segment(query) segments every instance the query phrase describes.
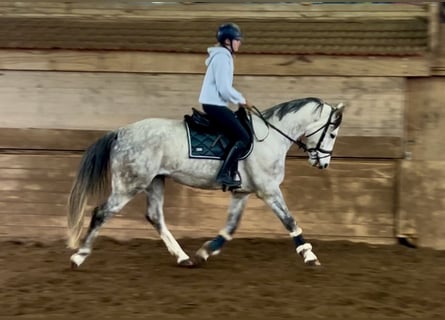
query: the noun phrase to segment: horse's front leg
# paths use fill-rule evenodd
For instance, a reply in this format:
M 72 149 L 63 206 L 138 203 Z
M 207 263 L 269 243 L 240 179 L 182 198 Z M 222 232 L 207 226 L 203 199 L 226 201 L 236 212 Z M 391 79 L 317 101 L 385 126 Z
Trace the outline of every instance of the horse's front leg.
M 296 248 L 296 252 L 303 257 L 305 264 L 313 266 L 321 265 L 316 255 L 313 253 L 311 244 L 305 241 L 302 233 L 302 229 L 297 225 L 295 220 L 289 211 L 287 207 L 280 189 L 278 187 L 273 190 L 259 195 L 271 208 L 276 215 L 280 220 L 288 231 L 295 244 Z
M 228 216 L 227 221 L 225 226 L 214 239 L 211 240 L 204 243 L 202 247 L 196 252 L 196 258 L 198 263 L 205 262 L 210 256 L 219 254 L 220 251 L 227 241 L 230 241 L 238 226 L 242 216 L 249 194 L 245 193 L 239 193 L 233 192 L 232 196 L 228 211 Z

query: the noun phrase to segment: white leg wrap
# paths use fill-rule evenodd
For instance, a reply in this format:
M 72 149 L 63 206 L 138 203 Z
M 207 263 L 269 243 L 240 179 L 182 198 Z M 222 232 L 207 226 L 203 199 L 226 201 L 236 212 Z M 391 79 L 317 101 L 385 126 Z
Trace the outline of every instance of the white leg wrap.
M 306 263 L 316 261 L 318 260 L 317 256 L 310 250 L 306 251 L 305 250 L 304 257 L 304 262 Z
M 302 245 L 301 245 L 296 248 L 296 252 L 299 254 L 301 254 L 303 251 L 312 250 L 312 245 L 310 243 L 306 243 Z
M 304 262 L 305 263 L 316 261 L 318 260 L 317 256 L 312 252 L 312 245 L 309 243 L 304 243 L 306 244 L 301 245 L 296 248 L 296 252 L 301 255 L 303 256 Z
M 72 262 L 73 263 L 77 265 L 75 266 L 80 266 L 85 260 L 91 252 L 91 249 L 87 248 L 80 248 L 77 253 L 73 254 L 70 259 Z

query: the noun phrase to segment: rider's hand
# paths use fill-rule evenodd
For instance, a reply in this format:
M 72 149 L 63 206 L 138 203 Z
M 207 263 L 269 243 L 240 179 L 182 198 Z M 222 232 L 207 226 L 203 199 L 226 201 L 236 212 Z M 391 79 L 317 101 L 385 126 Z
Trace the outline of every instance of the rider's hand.
M 240 104 L 240 106 L 248 110 L 248 111 L 252 111 L 253 107 L 253 103 L 252 105 L 249 101 L 246 100 L 245 104 Z

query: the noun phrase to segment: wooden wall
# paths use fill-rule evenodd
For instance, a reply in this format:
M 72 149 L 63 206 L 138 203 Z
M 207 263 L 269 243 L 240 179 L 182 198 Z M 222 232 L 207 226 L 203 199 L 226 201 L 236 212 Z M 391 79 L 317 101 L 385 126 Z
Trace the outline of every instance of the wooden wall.
M 436 96 L 436 92 L 443 92 L 443 78 L 430 78 L 434 72 L 441 74 L 441 43 L 432 41 L 440 28 L 430 17 L 433 13 L 420 6 L 406 6 L 378 11 L 375 6 L 354 6 L 347 10 L 331 7 L 328 15 L 324 15 L 322 7 L 311 7 L 303 11 L 313 19 L 326 18 L 332 22 L 347 19 L 373 21 L 423 21 L 427 20 L 430 38 L 424 39 L 423 54 L 400 56 L 339 56 L 312 54 L 255 53 L 239 54 L 236 59 L 236 86 L 261 109 L 287 100 L 309 96 L 321 97 L 329 103 L 345 102 L 347 109 L 331 168 L 322 172 L 310 167 L 301 153 L 293 147 L 289 154 L 283 190 L 289 206 L 309 238 L 344 239 L 374 243 L 394 243 L 397 236 L 418 238 L 421 245 L 439 247 L 443 245 L 444 235 L 440 223 L 444 213 L 440 195 L 444 187 L 435 177 L 442 177 L 442 147 L 433 142 L 439 141 L 442 96 Z M 196 105 L 204 68 L 205 54 L 192 52 L 82 51 L 36 47 L 32 51 L 12 47 L 0 51 L 0 178 L 0 237 L 62 237 L 65 232 L 66 200 L 82 151 L 106 131 L 146 117 L 180 118 Z M 217 191 L 199 191 L 168 182 L 165 209 L 168 223 L 175 234 L 181 237 L 213 236 L 225 221 L 228 194 Z M 144 199 L 140 195 L 111 221 L 102 233 L 125 239 L 129 237 L 158 237 L 144 221 Z M 264 204 L 251 197 L 238 236 L 287 236 L 283 227 Z M 67 15 L 82 17 L 92 13 L 103 16 L 104 2 L 97 1 L 99 8 L 94 8 L 93 2 L 84 2 L 78 11 L 49 0 L 34 3 L 48 11 L 32 9 L 29 13 L 61 19 Z M 26 1 L 20 7 L 7 1 L 0 6 L 3 17 L 22 17 L 26 15 Z M 269 18 L 278 14 L 271 6 L 257 7 Z M 181 18 L 189 20 L 194 11 L 187 9 Z M 438 50 L 433 65 L 428 49 Z M 113 10 L 122 13 L 121 2 L 117 1 Z M 114 22 L 132 16 L 113 15 Z M 301 12 L 289 19 L 306 19 Z M 243 10 L 240 15 L 249 15 L 250 10 Z
M 6 103 L 2 108 L 7 117 L 0 120 L 1 130 L 7 136 L 0 140 L 0 146 L 18 152 L 25 148 L 34 150 L 32 154 L 12 154 L 0 156 L 5 182 L 2 222 L 4 235 L 12 228 L 23 236 L 33 234 L 32 227 L 44 228 L 48 235 L 60 235 L 65 223 L 65 204 L 79 156 L 63 154 L 39 154 L 51 148 L 68 151 L 82 149 L 92 142 L 91 137 L 145 117 L 180 118 L 195 105 L 202 75 L 160 75 L 144 74 L 5 71 L 0 79 L 0 86 Z M 335 160 L 330 171 L 322 172 L 312 168 L 301 158 L 289 158 L 287 166 L 287 178 L 283 187 L 288 204 L 309 236 L 320 238 L 344 238 L 377 242 L 393 241 L 393 206 L 396 162 L 390 158 L 401 157 L 402 147 L 405 80 L 401 78 L 371 77 L 356 77 L 353 81 L 346 77 L 291 77 L 238 76 L 236 85 L 252 100 L 261 102 L 263 108 L 288 100 L 305 96 L 322 97 L 332 104 L 343 101 L 350 105 L 336 152 L 338 157 L 368 158 L 368 160 Z M 208 235 L 216 232 L 224 223 L 228 195 L 221 192 L 196 191 L 169 183 L 166 204 L 166 217 L 175 232 L 183 236 Z M 285 230 L 269 209 L 256 199 L 251 199 L 240 235 L 286 235 Z M 144 199 L 138 199 L 126 212 L 110 223 L 108 234 L 147 236 L 155 236 L 143 223 Z M 301 156 L 296 148 L 291 150 L 290 155 Z M 19 199 L 13 195 L 18 193 L 24 195 Z M 79 137 L 79 130 L 85 134 Z
M 287 176 L 283 185 L 283 191 L 288 204 L 308 236 L 320 239 L 347 239 L 380 243 L 394 242 L 393 202 L 395 197 L 396 162 L 371 160 L 365 161 L 354 161 L 336 160 L 329 170 L 324 172 L 314 169 L 301 159 L 289 159 L 287 163 Z M 66 214 L 65 206 L 67 197 L 80 155 L 52 154 L 33 154 L 28 155 L 0 154 L 0 172 L 2 176 L 2 182 L 0 190 L 0 236 L 37 237 L 53 238 L 62 236 L 65 232 Z M 167 222 L 175 234 L 184 237 L 209 236 L 214 235 L 223 226 L 226 216 L 226 209 L 229 199 L 228 194 L 220 191 L 195 190 L 169 182 L 167 184 L 165 209 Z M 144 198 L 139 196 L 120 213 L 108 223 L 104 234 L 121 238 L 130 237 L 157 237 L 144 218 Z M 259 199 L 251 197 L 238 233 L 239 236 L 286 236 L 287 234 L 276 217 Z
M 398 229 L 398 235 L 414 239 L 419 245 L 445 249 L 445 202 L 443 197 L 445 193 L 445 147 L 443 143 L 443 131 L 445 127 L 445 111 L 444 107 L 445 95 L 445 78 L 441 77 L 411 79 L 408 84 L 407 133 L 406 149 L 408 153 L 408 160 L 401 161 L 400 172 L 400 191 Z

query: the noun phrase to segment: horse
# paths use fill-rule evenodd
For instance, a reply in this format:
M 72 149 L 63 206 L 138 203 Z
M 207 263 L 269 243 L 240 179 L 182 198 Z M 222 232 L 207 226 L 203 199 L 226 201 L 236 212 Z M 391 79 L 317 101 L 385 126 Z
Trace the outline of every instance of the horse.
M 169 177 L 175 182 L 195 188 L 216 190 L 221 188 L 214 179 L 222 161 L 213 159 L 195 159 L 189 158 L 186 127 L 183 119 L 147 118 L 106 133 L 88 148 L 83 155 L 69 195 L 67 220 L 68 232 L 68 247 L 77 251 L 70 257 L 72 268 L 78 268 L 92 252 L 92 245 L 102 225 L 124 207 L 136 195 L 144 191 L 147 201 L 146 219 L 156 229 L 168 250 L 176 259 L 177 266 L 194 267 L 206 262 L 210 257 L 219 253 L 225 244 L 233 238 L 250 194 L 254 193 L 268 205 L 286 228 L 294 242 L 296 253 L 301 256 L 306 265 L 319 266 L 320 262 L 313 250 L 312 245 L 304 239 L 302 231 L 287 207 L 280 188 L 285 175 L 285 160 L 288 151 L 294 142 L 306 151 L 309 164 L 320 169 L 328 168 L 341 122 L 344 108 L 342 103 L 332 106 L 317 98 L 309 97 L 281 103 L 265 110 L 249 113 L 255 138 L 249 155 L 238 163 L 238 173 L 242 181 L 241 187 L 230 192 L 231 196 L 226 225 L 222 228 L 216 237 L 204 243 L 196 252 L 193 258 L 186 254 L 168 228 L 165 222 L 163 208 L 165 178 Z M 94 208 L 86 235 L 81 241 L 83 224 L 88 198 L 103 194 L 109 184 L 111 178 L 111 192 L 105 202 Z M 263 132 L 263 137 L 258 138 L 259 132 Z

